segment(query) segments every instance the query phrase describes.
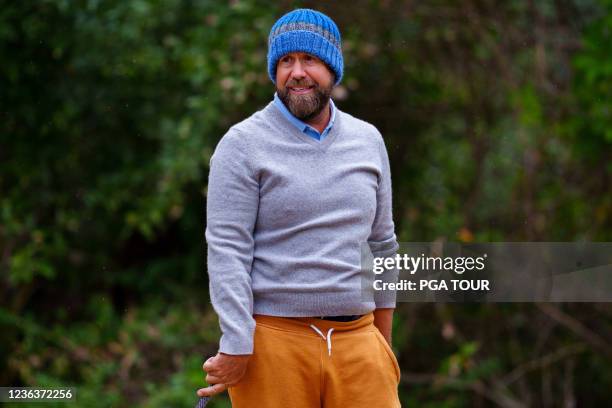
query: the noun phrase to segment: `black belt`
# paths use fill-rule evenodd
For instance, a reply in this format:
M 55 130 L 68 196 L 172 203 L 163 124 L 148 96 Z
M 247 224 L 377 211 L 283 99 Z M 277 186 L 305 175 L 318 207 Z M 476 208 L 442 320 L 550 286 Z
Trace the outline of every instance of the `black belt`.
M 343 316 L 323 316 L 317 317 L 323 320 L 335 321 L 340 322 L 349 322 L 354 321 L 359 319 L 364 315 L 347 315 Z

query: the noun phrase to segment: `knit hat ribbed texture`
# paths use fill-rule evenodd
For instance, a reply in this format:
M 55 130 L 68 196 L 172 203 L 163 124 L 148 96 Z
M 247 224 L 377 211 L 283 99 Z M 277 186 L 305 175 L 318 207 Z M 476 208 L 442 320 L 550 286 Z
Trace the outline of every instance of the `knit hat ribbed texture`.
M 268 40 L 268 73 L 272 82 L 276 83 L 276 69 L 278 61 L 282 56 L 292 52 L 304 52 L 315 56 L 322 60 L 335 73 L 336 85 L 341 81 L 343 74 L 343 59 L 341 47 L 341 36 L 338 28 L 331 18 L 320 12 L 309 9 L 297 9 L 286 14 L 276 21 L 271 30 Z

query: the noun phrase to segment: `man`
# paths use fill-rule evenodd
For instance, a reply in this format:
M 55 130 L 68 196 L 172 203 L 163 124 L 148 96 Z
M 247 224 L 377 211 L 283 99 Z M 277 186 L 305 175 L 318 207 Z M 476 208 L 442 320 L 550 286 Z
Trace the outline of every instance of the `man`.
M 313 10 L 299 9 L 284 15 L 273 26 L 269 35 L 268 72 L 277 89 L 273 100 L 263 109 L 230 129 L 219 143 L 211 159 L 207 201 L 207 219 L 208 267 L 211 301 L 219 317 L 222 335 L 218 354 L 205 362 L 206 380 L 211 386 L 198 390 L 198 396 L 211 396 L 227 389 L 234 407 L 326 407 L 398 407 L 399 366 L 390 347 L 392 318 L 395 301 L 394 293 L 377 292 L 364 295 L 361 290 L 360 243 L 367 243 L 374 256 L 392 256 L 397 250 L 391 207 L 391 179 L 387 152 L 382 137 L 375 127 L 339 110 L 330 99 L 333 86 L 339 84 L 343 75 L 343 59 L 339 29 L 329 17 Z

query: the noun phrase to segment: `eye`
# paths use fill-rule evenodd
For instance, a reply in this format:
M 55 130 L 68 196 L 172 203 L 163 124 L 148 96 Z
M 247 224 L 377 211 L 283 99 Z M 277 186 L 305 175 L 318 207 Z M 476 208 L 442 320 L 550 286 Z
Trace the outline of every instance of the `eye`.
M 323 63 L 322 62 L 318 57 L 311 55 L 306 54 L 303 59 L 304 63 L 305 64 L 312 67 L 313 67 Z
M 293 58 L 290 56 L 286 56 L 282 57 L 280 61 L 282 62 L 280 63 L 287 64 L 291 63 Z

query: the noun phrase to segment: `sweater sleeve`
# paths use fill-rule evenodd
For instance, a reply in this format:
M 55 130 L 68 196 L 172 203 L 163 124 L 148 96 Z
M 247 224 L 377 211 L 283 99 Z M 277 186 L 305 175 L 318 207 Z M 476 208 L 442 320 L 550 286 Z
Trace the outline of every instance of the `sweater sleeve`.
M 374 257 L 387 257 L 395 255 L 399 247 L 394 230 L 394 225 L 392 213 L 392 192 L 391 175 L 388 154 L 382 136 L 377 132 L 379 136 L 379 140 L 381 167 L 381 174 L 377 191 L 377 208 L 370 235 L 368 239 L 368 244 Z M 392 290 L 374 291 L 374 300 L 377 308 L 393 308 L 396 304 L 396 292 Z M 398 272 L 395 268 L 382 273 L 378 278 L 384 282 L 397 282 Z
M 253 316 L 253 296 L 251 282 L 251 273 L 254 245 L 253 235 L 259 204 L 259 185 L 251 169 L 245 149 L 243 136 L 231 129 L 220 141 L 210 161 L 210 167 L 207 197 L 206 231 L 205 235 L 208 247 L 207 257 L 210 295 L 213 307 L 219 317 L 219 322 L 222 334 L 220 341 L 219 351 L 228 354 L 252 354 L 255 323 Z

